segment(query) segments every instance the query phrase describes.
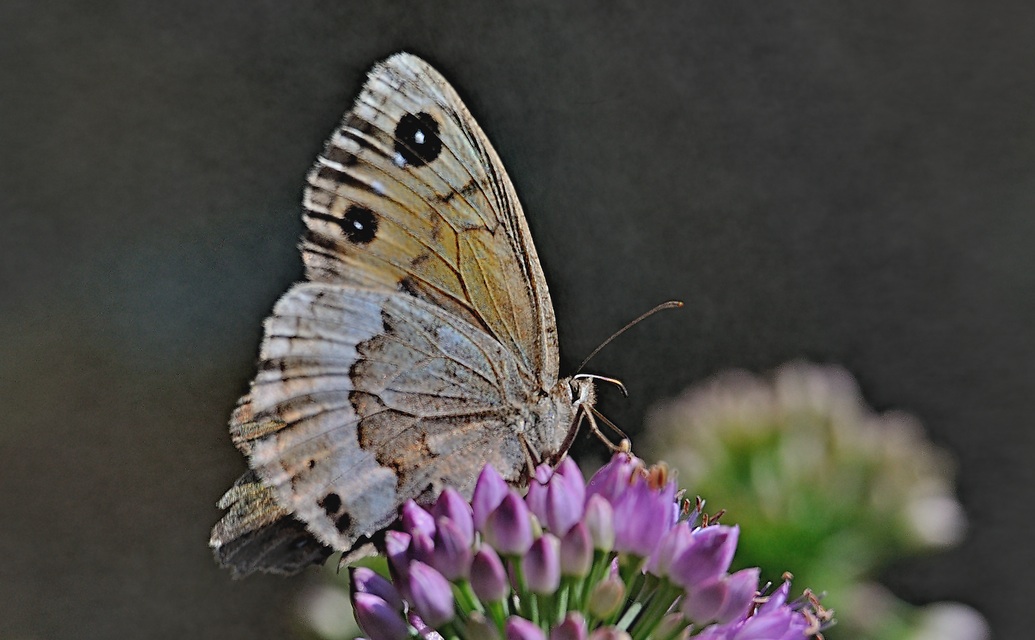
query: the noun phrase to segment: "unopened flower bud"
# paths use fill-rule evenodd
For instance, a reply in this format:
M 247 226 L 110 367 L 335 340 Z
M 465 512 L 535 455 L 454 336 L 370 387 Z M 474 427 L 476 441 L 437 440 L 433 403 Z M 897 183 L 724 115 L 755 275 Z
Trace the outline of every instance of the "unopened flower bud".
M 430 538 L 435 534 L 435 519 L 430 513 L 411 499 L 406 501 L 403 505 L 401 518 L 403 529 L 412 536 L 418 533 L 422 533 Z
M 410 566 L 407 582 L 408 586 L 408 598 L 418 614 L 427 625 L 433 628 L 437 628 L 455 618 L 455 610 L 453 592 L 450 584 L 440 573 L 430 566 L 419 561 L 413 561 Z
M 363 631 L 369 636 L 370 640 L 404 640 L 409 637 L 408 626 L 400 613 L 392 608 L 385 600 L 371 593 L 355 593 L 353 597 L 353 603 L 356 620 Z
M 435 517 L 437 522 L 439 518 L 448 518 L 463 535 L 467 546 L 472 544 L 474 531 L 472 507 L 468 502 L 464 500 L 456 490 L 451 487 L 446 487 L 440 495 L 432 509 L 432 513 Z
M 612 506 L 606 499 L 599 495 L 593 495 L 587 500 L 584 518 L 584 522 L 595 549 L 607 552 L 613 550 L 615 541 L 614 520 L 614 514 Z
M 473 557 L 470 570 L 470 580 L 472 588 L 480 600 L 487 602 L 497 602 L 503 600 L 509 592 L 509 583 L 507 574 L 500 558 L 491 547 L 484 544 Z
M 485 522 L 483 532 L 485 541 L 502 555 L 513 556 L 524 554 L 532 544 L 533 535 L 530 514 L 523 500 L 514 491 L 509 491 L 498 507 L 490 513 Z
M 504 628 L 506 640 L 546 640 L 544 632 L 536 625 L 527 619 L 512 616 L 506 620 Z
M 623 603 L 625 596 L 625 587 L 621 580 L 615 575 L 611 575 L 594 586 L 589 596 L 588 607 L 591 614 L 597 618 L 606 619 L 616 611 Z
M 563 621 L 552 629 L 548 640 L 587 640 L 588 631 L 586 622 L 582 615 L 576 611 L 571 611 L 565 617 Z
M 475 529 L 481 531 L 489 514 L 497 508 L 509 491 L 508 485 L 491 464 L 487 464 L 483 469 L 476 482 L 472 499 L 473 522 Z
M 364 567 L 357 567 L 351 570 L 350 582 L 352 586 L 352 594 L 367 593 L 381 597 L 392 609 L 401 613 L 403 609 L 403 601 L 396 588 L 387 580 L 370 568 Z
M 459 578 L 467 578 L 472 556 L 470 545 L 462 531 L 450 520 L 442 517 L 437 524 L 434 545 L 431 555 L 432 565 L 448 580 L 453 581 Z
M 593 555 L 592 541 L 585 525 L 581 522 L 577 522 L 563 537 L 560 544 L 560 559 L 562 576 L 583 577 L 588 575 L 592 563 Z
M 534 541 L 528 551 L 520 560 L 522 569 L 528 589 L 532 592 L 543 595 L 547 595 L 556 591 L 560 583 L 560 542 L 552 533 L 545 533 Z

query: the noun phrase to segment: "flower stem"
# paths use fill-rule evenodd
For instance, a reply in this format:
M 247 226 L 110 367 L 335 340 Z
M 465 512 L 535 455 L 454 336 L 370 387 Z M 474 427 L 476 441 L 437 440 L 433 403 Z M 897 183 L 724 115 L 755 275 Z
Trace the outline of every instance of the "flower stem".
M 654 582 L 653 592 L 650 597 L 650 601 L 643 614 L 636 622 L 631 633 L 633 640 L 645 640 L 654 631 L 682 591 L 667 580 L 659 580 L 655 578 L 650 582 Z
M 462 580 L 454 584 L 454 593 L 458 603 L 467 616 L 474 611 L 484 612 L 484 607 L 474 592 L 470 582 L 466 580 Z
M 502 635 L 504 632 L 504 626 L 508 613 L 505 601 L 495 601 L 487 603 L 487 612 L 498 628 Z
M 569 596 L 572 588 L 570 580 L 564 577 L 558 592 L 553 600 L 554 607 L 553 612 L 552 623 L 559 623 L 568 609 Z

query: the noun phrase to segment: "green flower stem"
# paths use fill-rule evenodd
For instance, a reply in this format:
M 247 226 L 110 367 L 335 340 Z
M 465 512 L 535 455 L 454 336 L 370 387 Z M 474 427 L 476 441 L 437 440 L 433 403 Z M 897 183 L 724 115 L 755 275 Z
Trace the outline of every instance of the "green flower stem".
M 499 630 L 501 635 L 504 633 L 504 625 L 509 613 L 508 608 L 505 601 L 495 601 L 487 603 L 487 612 L 491 620 L 495 623 Z
M 446 640 L 460 640 L 463 636 L 460 632 L 454 620 L 443 625 L 438 629 L 438 633 Z
M 625 583 L 627 588 L 627 593 L 631 595 L 634 593 L 631 588 L 635 579 L 643 575 L 642 568 L 646 560 L 637 556 L 622 553 L 619 557 L 619 575 Z
M 587 580 L 586 577 L 577 578 L 571 577 L 562 578 L 562 584 L 566 584 L 566 593 L 567 605 L 573 610 L 577 610 L 581 611 L 585 605 L 583 594 Z
M 529 596 L 519 557 L 504 556 L 501 559 L 508 569 L 508 573 L 512 578 L 511 584 L 513 589 L 510 599 L 512 614 L 517 615 L 521 617 L 528 618 L 527 612 Z
M 569 605 L 569 598 L 572 587 L 568 578 L 562 578 L 561 584 L 555 598 L 553 598 L 553 606 L 552 624 L 559 624 L 567 610 Z
M 643 605 L 639 602 L 633 602 L 625 611 L 621 618 L 615 622 L 611 623 L 616 627 L 624 631 L 627 630 L 630 625 L 642 609 Z M 622 611 L 620 607 L 619 610 L 612 618 L 612 620 Z
M 650 601 L 644 614 L 636 622 L 631 633 L 633 640 L 646 640 L 657 627 L 682 591 L 681 589 L 667 580 L 660 580 L 652 576 L 649 582 L 653 582 L 653 592 L 650 597 Z
M 629 618 L 629 611 L 635 608 L 634 616 L 639 613 L 643 606 L 638 595 L 644 584 L 644 574 L 638 570 L 642 564 L 642 560 L 632 556 L 632 561 L 627 564 L 623 559 L 619 559 L 619 574 L 625 582 L 625 596 L 626 602 L 633 602 L 632 606 L 621 616 L 627 626 L 618 626 L 625 631 L 634 618 Z M 608 624 L 615 625 L 618 618 L 622 611 L 620 607 L 609 619 Z
M 457 602 L 463 611 L 465 616 L 469 616 L 473 611 L 484 612 L 484 607 L 474 592 L 469 580 L 462 580 L 454 584 L 454 593 Z
M 529 595 L 526 582 L 521 565 L 521 561 L 519 557 L 507 557 L 505 561 L 511 570 L 516 586 L 517 595 L 523 600 Z
M 580 605 L 584 607 L 588 602 L 589 596 L 593 587 L 600 582 L 609 569 L 611 562 L 611 553 L 595 549 L 593 562 L 589 576 L 583 583 L 579 597 Z
M 540 595 L 529 592 L 527 598 L 523 599 L 523 601 L 527 601 L 528 607 L 527 615 L 524 616 L 534 624 L 540 625 L 540 609 L 539 605 Z

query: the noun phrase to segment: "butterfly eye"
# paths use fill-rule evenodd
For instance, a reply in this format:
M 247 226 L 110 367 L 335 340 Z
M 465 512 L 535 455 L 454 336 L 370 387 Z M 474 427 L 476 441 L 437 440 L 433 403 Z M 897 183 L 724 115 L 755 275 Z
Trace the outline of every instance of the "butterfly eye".
M 398 155 L 408 164 L 419 167 L 431 162 L 438 157 L 442 149 L 442 143 L 438 135 L 439 127 L 435 119 L 425 111 L 417 114 L 405 114 L 400 120 L 395 131 L 395 149 Z

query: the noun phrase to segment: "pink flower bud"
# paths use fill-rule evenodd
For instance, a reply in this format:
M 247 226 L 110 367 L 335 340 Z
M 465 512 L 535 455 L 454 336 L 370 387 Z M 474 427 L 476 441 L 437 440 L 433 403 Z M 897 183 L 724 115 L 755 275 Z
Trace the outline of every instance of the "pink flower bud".
M 410 564 L 407 582 L 408 599 L 422 620 L 430 627 L 437 628 L 455 618 L 454 598 L 451 586 L 443 575 L 430 566 L 420 561 L 415 561 Z
M 555 536 L 549 533 L 545 533 L 534 541 L 528 551 L 520 560 L 526 583 L 529 590 L 534 593 L 546 595 L 556 591 L 560 583 L 560 542 Z
M 524 554 L 532 544 L 532 526 L 529 512 L 523 500 L 514 491 L 508 491 L 498 507 L 489 514 L 482 529 L 485 541 L 503 556 L 515 556 Z
M 545 634 L 539 627 L 528 620 L 514 616 L 512 616 L 506 620 L 504 628 L 506 640 L 546 640 Z
M 474 489 L 472 503 L 474 529 L 481 531 L 489 514 L 497 508 L 509 491 L 508 485 L 491 464 L 487 464 L 483 469 L 478 478 Z
M 503 600 L 509 592 L 510 587 L 507 573 L 499 557 L 491 547 L 483 545 L 473 557 L 470 572 L 470 580 L 472 588 L 480 600 L 487 602 L 497 602 Z
M 369 636 L 370 640 L 404 640 L 409 637 L 408 627 L 400 612 L 395 610 L 381 598 L 371 593 L 357 593 L 352 596 L 356 620 L 363 631 Z

